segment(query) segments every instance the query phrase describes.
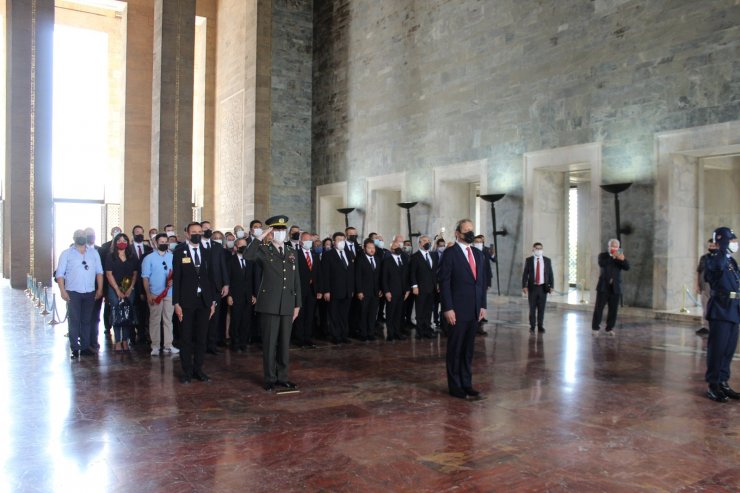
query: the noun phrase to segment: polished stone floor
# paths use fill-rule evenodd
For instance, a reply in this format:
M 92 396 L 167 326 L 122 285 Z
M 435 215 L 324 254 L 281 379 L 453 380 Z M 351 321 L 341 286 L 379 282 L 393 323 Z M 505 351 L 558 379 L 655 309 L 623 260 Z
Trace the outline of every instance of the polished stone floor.
M 292 351 L 292 379 L 301 385 L 301 394 L 272 395 L 261 390 L 261 359 L 256 347 L 243 354 L 208 356 L 205 369 L 213 381 L 182 386 L 178 381 L 179 361 L 170 357 L 152 357 L 142 348 L 127 356 L 115 355 L 104 345 L 100 356 L 70 362 L 65 325 L 48 326 L 21 291 L 0 283 L 0 403 L 0 491 L 148 492 L 321 491 L 383 492 L 498 491 L 579 491 L 590 492 L 693 491 L 740 492 L 740 402 L 717 404 L 703 397 L 704 340 L 694 335 L 694 327 L 678 323 L 624 317 L 615 337 L 591 337 L 588 312 L 551 310 L 546 317 L 547 334 L 530 338 L 521 304 L 503 303 L 489 311 L 488 336 L 476 339 L 474 384 L 486 394 L 484 400 L 464 401 L 447 396 L 444 369 L 444 339 L 432 342 L 375 343 Z M 734 387 L 740 387 L 740 365 L 735 363 Z

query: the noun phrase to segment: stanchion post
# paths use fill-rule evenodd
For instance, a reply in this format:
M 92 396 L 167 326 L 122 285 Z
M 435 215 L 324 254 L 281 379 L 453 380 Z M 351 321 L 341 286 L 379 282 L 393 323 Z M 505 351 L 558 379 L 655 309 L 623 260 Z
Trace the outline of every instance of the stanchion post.
M 27 275 L 27 286 L 25 292 L 26 296 L 30 298 L 31 296 L 32 291 L 31 286 L 32 286 L 31 282 L 31 277 L 30 273 L 28 274 Z
M 37 284 L 37 292 L 38 294 L 36 300 L 35 307 L 40 309 L 43 305 L 42 296 L 43 291 L 42 287 L 42 282 L 39 281 Z
M 50 313 L 48 309 L 48 288 L 44 286 L 43 291 L 43 301 L 41 315 L 44 316 L 48 315 Z
M 52 326 L 57 324 L 60 322 L 56 319 L 58 318 L 58 314 L 56 312 L 56 294 L 52 292 L 52 305 L 50 309 L 50 311 L 52 316 L 50 321 L 49 321 L 48 325 Z
M 683 284 L 682 295 L 682 302 L 680 310 L 679 309 L 680 313 L 689 313 L 689 311 L 686 307 L 686 303 L 685 302 L 686 298 L 687 286 Z
M 580 305 L 581 304 L 585 304 L 589 303 L 585 300 L 585 289 L 584 287 L 585 283 L 585 279 L 584 281 L 582 278 L 580 287 L 581 293 Z

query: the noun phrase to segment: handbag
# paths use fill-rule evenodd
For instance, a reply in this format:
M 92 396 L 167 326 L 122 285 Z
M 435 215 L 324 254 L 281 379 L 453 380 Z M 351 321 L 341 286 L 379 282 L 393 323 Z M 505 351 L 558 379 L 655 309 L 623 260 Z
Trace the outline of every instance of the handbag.
M 128 327 L 135 326 L 137 322 L 136 314 L 134 306 L 130 303 L 128 299 L 123 299 L 111 307 L 111 325 L 115 327 Z

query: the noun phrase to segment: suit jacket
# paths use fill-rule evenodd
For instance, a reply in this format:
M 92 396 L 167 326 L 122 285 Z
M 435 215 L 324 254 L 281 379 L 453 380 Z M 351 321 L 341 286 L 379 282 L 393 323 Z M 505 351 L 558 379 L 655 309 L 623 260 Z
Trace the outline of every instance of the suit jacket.
M 380 284 L 381 263 L 376 256 L 373 257 L 375 262 L 375 268 L 374 270 L 366 254 L 362 253 L 355 259 L 355 293 L 361 293 L 367 297 L 377 297 L 381 289 Z
M 440 289 L 441 311 L 445 312 L 454 309 L 457 320 L 463 322 L 477 321 L 481 308 L 487 308 L 486 293 L 486 274 L 485 265 L 488 261 L 480 251 L 471 247 L 476 266 L 477 277 L 474 278 L 466 256 L 457 244 L 445 250 L 439 267 L 438 280 Z
M 627 260 L 621 261 L 615 259 L 607 252 L 601 252 L 598 257 L 598 263 L 601 268 L 597 286 L 597 291 L 604 292 L 609 292 L 611 287 L 613 293 L 618 294 L 622 294 L 622 289 L 621 270 L 628 271 L 630 266 Z
M 404 293 L 410 290 L 409 277 L 409 263 L 402 260 L 402 264 L 400 267 L 395 259 L 391 254 L 383 260 L 383 266 L 381 274 L 381 289 L 383 293 L 390 293 L 394 299 L 402 298 Z
M 353 243 L 354 247 L 354 254 L 350 248 L 350 243 L 347 239 L 344 250 L 345 251 L 345 255 L 348 255 L 348 258 L 355 258 L 360 254 L 363 252 L 362 247 L 356 242 Z
M 535 285 L 536 274 L 535 271 L 535 256 L 531 256 L 525 259 L 523 275 L 522 276 L 522 288 L 526 288 L 531 291 Z M 554 276 L 551 263 L 551 259 L 543 255 L 542 260 L 544 263 L 544 267 L 543 271 L 544 279 L 542 279 L 545 289 L 549 292 L 554 287 Z
M 728 257 L 720 251 L 708 256 L 705 266 L 704 277 L 711 287 L 711 293 L 707 308 L 707 320 L 721 320 L 740 324 L 740 299 L 731 299 L 727 293 L 740 291 L 740 276 L 737 263 L 732 257 Z
M 214 286 L 215 290 L 220 292 L 223 286 L 229 285 L 229 278 L 227 268 L 227 260 L 229 253 L 224 249 L 222 245 L 211 240 L 209 249 L 202 248 L 210 258 L 210 265 L 209 276 Z
M 141 262 L 145 256 L 152 252 L 153 252 L 153 248 L 144 242 L 142 246 L 143 254 L 140 258 L 138 255 L 137 247 L 132 241 L 131 243 L 131 247 L 139 263 L 141 263 Z
M 346 254 L 348 265 L 343 262 L 336 249 L 333 248 L 329 251 L 323 253 L 321 261 L 321 272 L 320 276 L 321 288 L 321 293 L 330 293 L 332 299 L 344 299 L 353 297 L 355 280 L 354 279 L 355 272 L 354 260 Z
M 284 254 L 282 256 L 272 243 L 253 241 L 248 247 L 244 255 L 245 259 L 254 261 L 261 269 L 261 280 L 259 285 L 255 310 L 262 313 L 285 316 L 293 314 L 294 308 L 301 306 L 301 286 L 299 274 L 297 267 L 297 258 L 295 250 L 288 244 L 284 244 L 283 249 Z
M 173 305 L 178 304 L 184 307 L 197 307 L 201 302 L 197 295 L 197 287 L 201 288 L 202 302 L 207 306 L 211 305 L 215 300 L 212 286 L 208 276 L 209 265 L 207 256 L 203 248 L 199 246 L 199 256 L 201 260 L 200 270 L 196 270 L 194 261 L 191 257 L 188 243 L 182 243 L 173 251 L 173 292 L 172 301 Z
M 254 279 L 254 262 L 245 259 L 245 268 L 241 268 L 241 263 L 238 255 L 231 255 L 226 263 L 230 281 L 229 290 L 229 294 L 233 299 L 235 303 L 251 303 L 251 296 L 257 295 Z
M 311 296 L 315 298 L 316 294 L 320 293 L 320 279 L 321 263 L 318 255 L 313 250 L 309 251 L 312 264 L 312 268 L 309 270 L 307 261 L 306 260 L 306 251 L 301 247 L 297 252 L 298 265 L 301 284 L 301 292 L 303 296 Z
M 409 281 L 411 286 L 417 285 L 420 294 L 433 294 L 437 285 L 437 275 L 439 268 L 439 261 L 436 253 L 429 251 L 428 254 L 432 261 L 431 267 L 428 261 L 426 261 L 422 251 L 418 251 L 411 256 L 410 266 Z

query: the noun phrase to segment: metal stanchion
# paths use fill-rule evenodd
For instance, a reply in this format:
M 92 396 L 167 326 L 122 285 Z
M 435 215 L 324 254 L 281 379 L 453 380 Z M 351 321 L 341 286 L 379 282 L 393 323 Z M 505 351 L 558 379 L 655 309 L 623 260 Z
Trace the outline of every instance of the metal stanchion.
M 43 293 L 43 304 L 42 306 L 43 310 L 41 311 L 41 315 L 44 316 L 48 315 L 50 313 L 48 309 L 48 288 L 44 286 Z
M 689 313 L 689 311 L 686 307 L 686 298 L 687 286 L 683 284 L 682 295 L 682 303 L 681 307 L 679 311 L 681 313 Z
M 30 274 L 27 274 L 27 286 L 25 291 L 25 295 L 30 298 L 32 293 L 32 278 Z
M 579 302 L 581 304 L 585 304 L 589 303 L 585 300 L 585 290 L 584 286 L 585 284 L 585 280 L 582 279 L 580 289 L 581 287 L 581 298 Z
M 35 301 L 35 307 L 40 309 L 43 305 L 42 294 L 45 289 L 46 288 L 42 289 L 42 282 L 39 281 L 37 284 L 37 297 Z

